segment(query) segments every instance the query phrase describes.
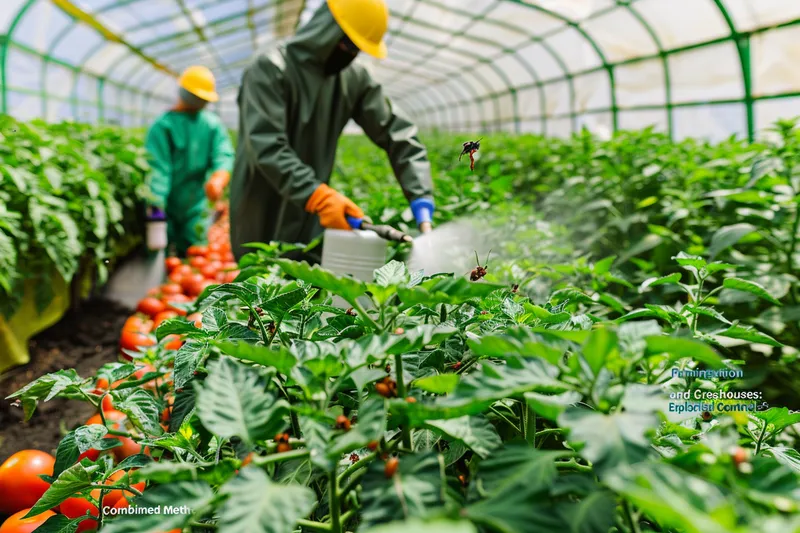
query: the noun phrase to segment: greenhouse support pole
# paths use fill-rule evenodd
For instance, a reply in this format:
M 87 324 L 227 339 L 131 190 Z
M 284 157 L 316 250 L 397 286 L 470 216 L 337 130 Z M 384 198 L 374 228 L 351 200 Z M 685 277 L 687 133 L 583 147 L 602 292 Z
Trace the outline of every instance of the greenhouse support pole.
M 103 123 L 105 122 L 104 109 L 104 103 L 103 99 L 104 93 L 105 77 L 97 77 L 97 100 L 98 122 Z
M 750 35 L 743 35 L 737 38 L 736 44 L 739 51 L 742 63 L 742 69 L 744 89 L 744 101 L 746 109 L 748 141 L 752 143 L 755 139 L 755 131 L 754 100 L 752 90 L 752 58 L 750 42 Z

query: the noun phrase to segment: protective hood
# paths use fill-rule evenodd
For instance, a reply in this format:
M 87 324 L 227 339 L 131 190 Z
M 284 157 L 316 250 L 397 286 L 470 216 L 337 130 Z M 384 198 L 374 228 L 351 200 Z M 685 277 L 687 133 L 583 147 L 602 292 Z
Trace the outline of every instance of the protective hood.
M 297 31 L 296 35 L 289 40 L 286 46 L 286 50 L 296 61 L 317 67 L 320 74 L 324 64 L 338 43 L 346 35 L 335 20 L 328 7 L 327 2 L 324 2 L 307 23 Z

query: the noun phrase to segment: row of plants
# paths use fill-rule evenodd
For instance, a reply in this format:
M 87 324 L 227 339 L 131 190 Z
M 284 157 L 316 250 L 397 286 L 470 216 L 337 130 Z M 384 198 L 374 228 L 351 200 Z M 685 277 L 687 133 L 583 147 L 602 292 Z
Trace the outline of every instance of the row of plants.
M 68 369 L 41 377 L 11 396 L 31 418 L 38 402 L 60 397 L 92 403 L 100 419 L 70 430 L 57 449 L 52 469 L 15 473 L 14 479 L 45 477 L 35 500 L 17 510 L 43 523 L 37 532 L 99 529 L 107 533 L 160 531 L 437 533 L 518 532 L 642 533 L 647 531 L 713 533 L 800 532 L 800 456 L 797 449 L 799 415 L 782 405 L 794 391 L 783 381 L 753 374 L 749 357 L 768 345 L 775 369 L 791 368 L 793 352 L 781 336 L 766 334 L 746 309 L 781 310 L 785 298 L 754 279 L 751 265 L 734 256 L 745 243 L 733 239 L 713 255 L 689 241 L 666 258 L 654 247 L 625 259 L 624 231 L 610 252 L 601 247 L 605 230 L 599 226 L 596 250 L 562 214 L 583 211 L 588 201 L 578 195 L 569 210 L 545 211 L 562 188 L 544 188 L 532 199 L 525 194 L 547 180 L 525 166 L 550 152 L 565 161 L 570 157 L 559 141 L 520 137 L 515 154 L 499 152 L 508 139 L 484 141 L 474 172 L 456 165 L 458 141 L 432 137 L 428 142 L 436 171 L 437 223 L 469 216 L 492 234 L 496 247 L 484 278 L 471 282 L 469 272 L 429 277 L 392 260 L 368 284 L 279 257 L 296 246 L 283 243 L 258 244 L 240 261 L 235 279 L 210 278 L 194 301 L 167 301 L 180 316 L 163 319 L 149 334 L 155 338 L 87 377 Z M 375 219 L 406 229 L 412 222 L 398 187 L 387 186 L 392 171 L 362 140 L 345 139 L 334 180 Z M 647 132 L 621 134 L 596 150 L 629 150 L 621 139 L 652 139 Z M 696 411 L 677 412 L 685 396 L 706 399 Z M 78 500 L 86 514 L 63 513 L 64 502 Z M 140 510 L 134 516 L 113 510 L 118 504 Z M 333 294 L 349 303 L 347 309 L 331 306 Z M 740 295 L 741 303 L 732 306 L 721 294 Z M 588 140 L 581 135 L 571 140 L 574 147 Z M 407 250 L 401 244 L 393 257 L 402 258 Z M 710 225 L 705 240 L 721 231 Z M 694 371 L 718 370 L 717 378 Z M 0 502 L 5 481 L 0 467 Z
M 142 137 L 118 128 L 71 123 L 49 124 L 40 121 L 20 122 L 9 116 L 0 116 L 0 263 L 0 316 L 11 317 L 17 310 L 25 293 L 25 282 L 33 282 L 37 307 L 41 312 L 53 298 L 53 276 L 60 276 L 68 285 L 81 269 L 95 269 L 100 284 L 106 280 L 109 263 L 140 240 L 143 230 L 141 200 L 146 193 L 144 185 L 148 166 Z

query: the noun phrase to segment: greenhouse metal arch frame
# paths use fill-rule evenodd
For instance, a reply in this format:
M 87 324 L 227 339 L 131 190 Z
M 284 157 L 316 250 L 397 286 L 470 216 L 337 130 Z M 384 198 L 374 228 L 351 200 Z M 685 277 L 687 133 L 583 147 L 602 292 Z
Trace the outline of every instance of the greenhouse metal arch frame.
M 388 0 L 391 13 L 387 60 L 359 59 L 422 127 L 469 132 L 501 131 L 566 136 L 584 127 L 600 132 L 653 126 L 676 138 L 694 136 L 718 139 L 733 135 L 752 140 L 778 117 L 800 114 L 800 80 L 794 72 L 798 57 L 789 44 L 800 36 L 800 4 L 787 0 L 468 0 Z M 0 10 L 0 111 L 22 118 L 67 119 L 144 126 L 172 103 L 176 74 L 192 63 L 206 64 L 217 73 L 222 98 L 216 108 L 230 126 L 236 125 L 236 92 L 243 68 L 263 49 L 289 37 L 324 0 L 83 0 L 6 0 Z

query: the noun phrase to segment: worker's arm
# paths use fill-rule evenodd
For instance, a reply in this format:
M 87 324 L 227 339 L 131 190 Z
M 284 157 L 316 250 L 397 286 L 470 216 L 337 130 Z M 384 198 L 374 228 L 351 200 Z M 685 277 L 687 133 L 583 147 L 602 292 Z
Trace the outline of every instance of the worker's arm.
M 211 201 L 218 201 L 222 196 L 223 191 L 229 183 L 235 156 L 232 143 L 228 132 L 221 120 L 215 119 L 213 125 L 214 129 L 212 137 L 211 169 L 211 174 L 205 185 L 205 190 L 208 197 Z
M 243 76 L 239 100 L 241 123 L 239 135 L 239 143 L 243 143 L 244 152 L 250 166 L 284 196 L 301 207 L 305 207 L 312 194 L 322 184 L 318 180 L 313 169 L 302 161 L 290 145 L 286 129 L 286 102 L 280 70 L 263 55 L 254 65 L 246 70 Z
M 395 175 L 403 190 L 404 194 L 411 205 L 419 224 L 430 221 L 424 210 L 428 209 L 428 216 L 433 210 L 433 189 L 430 164 L 425 148 L 417 137 L 418 130 L 410 121 L 395 109 L 383 92 L 382 88 L 364 71 L 358 74 L 362 81 L 362 95 L 355 109 L 353 118 L 375 144 L 385 150 L 390 160 Z
M 151 168 L 149 178 L 149 187 L 153 197 L 152 206 L 164 211 L 171 186 L 172 164 L 172 157 L 170 145 L 168 138 L 168 132 L 163 124 L 156 122 L 148 131 L 146 136 L 145 147 L 148 153 L 148 161 Z

